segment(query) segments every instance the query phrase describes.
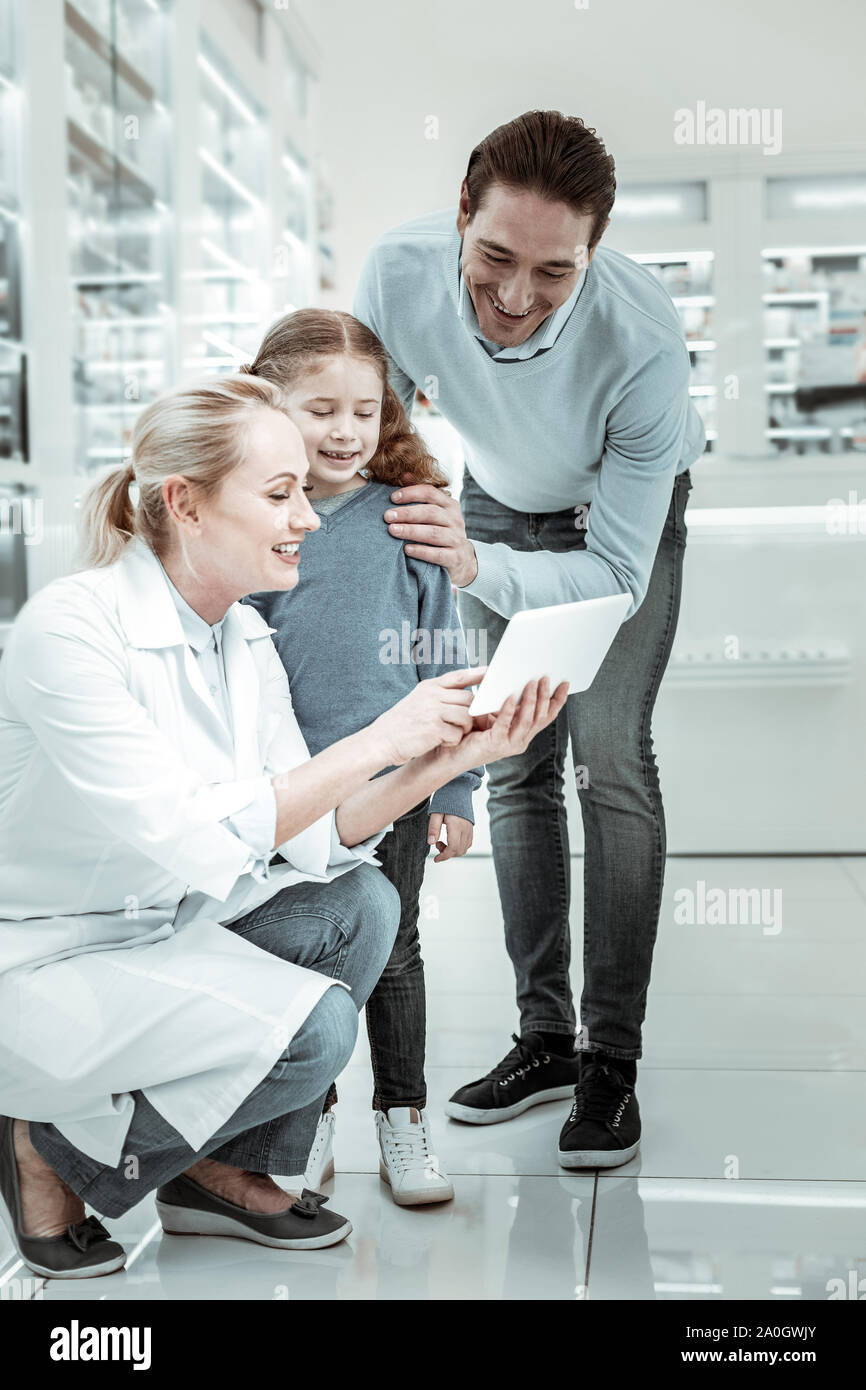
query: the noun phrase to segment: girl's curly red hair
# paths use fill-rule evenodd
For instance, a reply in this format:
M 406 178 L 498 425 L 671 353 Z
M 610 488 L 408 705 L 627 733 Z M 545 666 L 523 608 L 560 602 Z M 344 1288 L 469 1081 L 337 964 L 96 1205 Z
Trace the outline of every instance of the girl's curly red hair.
M 449 480 L 410 422 L 401 402 L 388 382 L 388 358 L 382 343 L 368 327 L 347 312 L 306 307 L 284 316 L 269 329 L 253 363 L 239 370 L 265 379 L 281 387 L 291 386 L 303 372 L 322 364 L 323 360 L 333 355 L 346 354 L 374 364 L 383 386 L 379 447 L 363 469 L 371 479 L 396 487 L 402 485 L 404 471 L 412 473 L 417 483 L 447 489 Z

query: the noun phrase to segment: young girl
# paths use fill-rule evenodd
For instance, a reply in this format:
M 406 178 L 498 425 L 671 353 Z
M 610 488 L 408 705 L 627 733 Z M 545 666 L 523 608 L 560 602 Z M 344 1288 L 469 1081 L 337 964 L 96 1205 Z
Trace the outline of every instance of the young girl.
M 305 444 L 309 467 L 309 494 L 322 526 L 304 539 L 302 582 L 294 590 L 255 594 L 248 598 L 275 631 L 272 637 L 289 676 L 295 713 L 312 756 L 368 724 L 424 679 L 470 664 L 447 570 L 408 556 L 382 517 L 406 470 L 419 482 L 445 488 L 447 479 L 412 428 L 400 401 L 387 383 L 387 355 L 371 330 L 346 312 L 305 309 L 286 316 L 270 329 L 249 372 L 279 385 Z M 380 1148 L 380 1171 L 399 1206 L 452 1199 L 453 1186 L 432 1151 L 424 1068 L 426 1021 L 424 974 L 418 929 L 419 896 L 430 845 L 438 848 L 434 863 L 465 854 L 473 839 L 472 795 L 484 775 L 481 766 L 457 778 L 397 820 L 377 848 L 384 872 L 401 894 L 401 921 L 391 957 L 365 1008 L 374 1082 L 372 1101 Z M 304 1178 L 315 1189 L 332 1174 L 335 1088 L 331 1088 Z

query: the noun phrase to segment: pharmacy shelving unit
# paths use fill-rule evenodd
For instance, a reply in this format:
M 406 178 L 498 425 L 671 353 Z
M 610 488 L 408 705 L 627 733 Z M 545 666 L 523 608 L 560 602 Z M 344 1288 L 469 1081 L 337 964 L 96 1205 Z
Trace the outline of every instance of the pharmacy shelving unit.
M 199 265 L 190 278 L 197 281 L 200 312 L 187 318 L 188 346 L 182 365 L 184 377 L 220 370 L 229 371 L 254 355 L 258 328 L 267 310 L 268 282 L 264 275 L 269 237 L 267 195 L 268 113 L 207 33 L 201 33 L 198 56 L 199 80 Z
M 235 369 L 254 356 L 264 328 L 276 315 L 313 303 L 317 289 L 317 232 L 313 194 L 315 171 L 312 100 L 316 62 L 300 45 L 303 35 L 294 25 L 275 24 L 269 15 L 263 43 L 238 47 L 228 11 L 210 4 L 207 25 L 200 25 L 195 37 L 186 13 L 187 42 L 179 47 L 179 65 L 194 63 L 196 70 L 178 73 L 178 119 L 197 129 L 197 148 L 188 152 L 190 177 L 178 189 L 178 215 L 193 232 L 185 238 L 180 296 L 182 353 L 179 368 L 182 379 Z
M 709 249 L 634 253 L 632 258 L 647 267 L 669 292 L 678 311 L 690 356 L 691 372 L 689 392 L 704 422 L 707 441 L 707 452 L 712 452 L 718 438 L 716 420 L 715 341 L 713 337 L 713 312 L 715 304 L 713 289 L 714 252 Z
M 0 0 L 0 460 L 18 463 L 27 458 L 26 413 L 23 407 L 24 385 L 26 377 L 26 349 L 23 340 L 21 305 L 20 229 L 21 223 L 21 90 L 22 76 L 15 30 L 12 0 Z
M 866 244 L 803 245 L 800 239 L 791 238 L 793 244 L 763 248 L 765 350 L 767 355 L 768 437 L 777 449 L 802 455 L 811 449 L 834 457 L 866 453 Z M 796 207 L 798 197 L 816 199 L 823 195 L 830 202 L 847 191 L 835 181 L 823 188 L 813 180 L 792 180 L 793 188 L 783 190 Z M 866 174 L 850 192 L 862 199 L 866 234 Z
M 866 407 L 854 377 L 866 375 L 866 159 L 861 153 L 763 156 L 760 149 L 692 152 L 618 168 L 619 192 L 605 242 L 643 262 L 669 290 L 680 312 L 692 362 L 691 391 L 707 425 L 710 457 L 699 468 L 714 505 L 777 504 L 781 489 L 790 503 L 808 504 L 820 499 L 832 478 L 843 482 L 860 477 Z
M 716 373 L 714 245 L 709 210 L 709 191 L 705 180 L 695 179 L 668 182 L 661 180 L 626 183 L 619 188 L 605 243 L 627 254 L 646 267 L 670 294 L 677 309 L 690 353 L 691 370 L 690 393 L 705 424 L 708 454 L 714 451 L 718 435 L 716 415 L 717 391 Z
M 25 402 L 27 353 L 23 337 L 21 291 L 21 130 L 22 68 L 11 0 L 0 0 L 0 646 L 3 633 L 26 595 L 26 502 L 25 485 L 18 475 L 25 471 L 29 451 Z
M 75 552 L 74 506 L 88 480 L 128 454 L 132 426 L 141 407 L 172 383 L 230 370 L 251 358 L 266 327 L 281 312 L 315 302 L 319 287 L 318 162 L 315 141 L 319 54 L 295 9 L 258 0 L 43 0 L 26 5 L 0 0 L 0 110 L 4 136 L 0 160 L 0 278 L 8 283 L 0 321 L 0 484 L 36 488 L 44 505 L 45 539 L 26 556 L 29 592 L 71 567 Z M 21 190 L 13 180 L 8 132 L 20 128 Z M 12 320 L 20 305 L 20 333 Z
M 122 460 L 137 411 L 163 391 L 172 378 L 174 332 L 171 191 L 171 150 L 175 135 L 168 86 L 172 12 L 141 0 L 67 0 L 64 6 L 68 237 L 72 294 L 73 355 L 71 364 L 77 465 L 84 472 Z

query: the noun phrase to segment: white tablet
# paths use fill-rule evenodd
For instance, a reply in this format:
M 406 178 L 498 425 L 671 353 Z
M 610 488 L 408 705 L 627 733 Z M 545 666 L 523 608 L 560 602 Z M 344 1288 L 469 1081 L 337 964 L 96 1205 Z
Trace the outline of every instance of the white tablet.
M 569 694 L 584 691 L 591 685 L 631 604 L 631 597 L 625 593 L 565 604 L 521 611 L 510 619 L 468 710 L 472 716 L 498 711 L 510 695 L 519 695 L 529 681 L 549 676 L 551 693 L 564 680 L 569 681 Z

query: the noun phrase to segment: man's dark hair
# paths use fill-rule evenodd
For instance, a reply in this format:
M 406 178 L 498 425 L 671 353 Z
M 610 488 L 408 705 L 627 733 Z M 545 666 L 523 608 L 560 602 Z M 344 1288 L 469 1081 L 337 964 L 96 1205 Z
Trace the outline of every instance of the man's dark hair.
M 580 118 L 553 111 L 534 110 L 525 113 L 494 130 L 472 150 L 466 173 L 470 220 L 483 205 L 490 185 L 497 184 L 533 192 L 544 198 L 565 203 L 580 215 L 593 217 L 587 249 L 591 249 L 601 237 L 614 202 L 616 186 L 614 162 L 593 128 L 588 128 Z

